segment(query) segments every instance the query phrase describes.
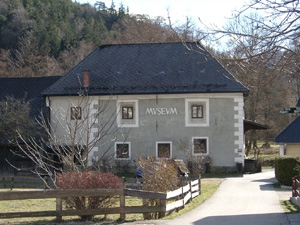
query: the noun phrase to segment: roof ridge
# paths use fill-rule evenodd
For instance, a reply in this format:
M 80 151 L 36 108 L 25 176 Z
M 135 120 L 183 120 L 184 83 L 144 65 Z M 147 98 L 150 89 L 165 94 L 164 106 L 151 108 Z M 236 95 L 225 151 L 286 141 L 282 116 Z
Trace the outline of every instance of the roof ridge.
M 27 80 L 31 79 L 31 80 L 35 79 L 50 78 L 55 78 L 63 76 L 61 75 L 56 75 L 52 76 L 42 76 L 26 77 L 0 77 L 0 79 L 4 80 L 4 79 L 8 80 L 9 79 L 29 79 Z
M 175 42 L 155 42 L 139 43 L 133 43 L 117 44 L 104 44 L 99 46 L 99 48 L 119 46 L 130 46 L 137 45 L 135 46 L 142 45 L 154 45 L 161 44 L 159 45 L 170 44 L 181 44 L 179 43 L 183 44 L 184 43 L 195 44 L 195 43 L 202 46 L 202 44 L 197 41 L 192 41 L 186 42 L 179 41 Z

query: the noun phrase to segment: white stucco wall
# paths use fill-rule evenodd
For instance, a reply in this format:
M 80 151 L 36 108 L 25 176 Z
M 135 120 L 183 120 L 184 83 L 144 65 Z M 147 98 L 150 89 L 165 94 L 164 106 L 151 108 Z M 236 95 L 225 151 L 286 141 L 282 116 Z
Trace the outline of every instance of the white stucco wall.
M 134 160 L 142 156 L 157 156 L 157 151 L 156 147 L 158 142 L 167 142 L 172 143 L 172 157 L 179 159 L 186 159 L 193 156 L 189 150 L 191 150 L 193 137 L 207 138 L 208 154 L 212 161 L 212 167 L 218 167 L 235 168 L 237 162 L 243 162 L 244 150 L 243 117 L 244 119 L 243 102 L 243 96 L 241 93 L 221 94 L 214 94 L 209 94 L 143 95 L 136 96 L 132 95 L 107 97 L 93 96 L 88 101 L 82 102 L 82 98 L 78 97 L 49 97 L 48 102 L 51 112 L 51 123 L 59 140 L 68 144 L 66 137 L 66 132 L 63 128 L 66 122 L 72 123 L 68 114 L 72 105 L 82 105 L 89 110 L 83 110 L 83 118 L 85 113 L 91 116 L 96 115 L 101 107 L 107 103 L 106 108 L 98 117 L 96 121 L 98 125 L 89 130 L 89 136 L 91 140 L 99 131 L 101 126 L 110 118 L 114 123 L 113 127 L 117 130 L 114 134 L 109 135 L 101 140 L 93 149 L 89 158 L 99 159 L 105 150 L 109 149 L 111 155 L 113 156 L 115 151 L 114 142 L 126 142 L 130 143 L 130 161 Z M 134 124 L 120 121 L 118 111 L 118 105 L 129 102 L 137 107 Z M 204 105 L 204 118 L 194 122 L 189 119 L 187 115 L 189 105 L 194 102 L 199 102 Z

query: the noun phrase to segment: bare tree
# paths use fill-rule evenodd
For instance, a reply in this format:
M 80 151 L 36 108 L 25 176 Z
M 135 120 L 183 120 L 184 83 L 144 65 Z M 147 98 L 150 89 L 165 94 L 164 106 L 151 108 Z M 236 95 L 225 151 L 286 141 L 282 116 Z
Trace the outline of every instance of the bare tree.
M 257 46 L 257 51 L 255 55 L 268 51 L 268 52 L 281 51 L 290 51 L 298 54 L 289 46 L 299 35 L 299 25 L 298 21 L 299 17 L 299 1 L 297 0 L 284 1 L 270 0 L 252 0 L 238 11 L 235 12 L 229 23 L 222 28 L 216 27 L 216 26 L 208 28 L 208 33 L 215 34 L 217 38 L 228 37 L 240 41 L 248 38 L 255 39 L 258 44 Z M 255 27 L 255 33 L 248 27 L 252 28 Z
M 35 77 L 42 76 L 57 75 L 63 72 L 60 68 L 60 66 L 57 60 L 42 53 L 38 44 L 38 40 L 37 39 L 32 31 L 28 31 L 25 35 L 19 38 L 18 49 L 11 51 L 8 60 L 8 65 L 10 73 L 10 76 L 19 77 Z
M 80 42 L 78 47 L 71 47 L 66 50 L 62 51 L 59 56 L 57 62 L 58 60 L 61 72 L 61 73 L 65 73 L 68 71 L 82 60 L 89 54 L 94 50 L 95 46 L 94 44 L 83 40 L 83 41 Z M 52 71 L 52 75 L 53 73 L 55 71 Z
M 29 137 L 28 132 L 29 130 L 32 136 L 36 136 L 39 131 L 35 128 L 37 124 L 36 124 L 35 120 L 30 117 L 30 111 L 31 109 L 29 101 L 25 101 L 26 97 L 25 95 L 23 99 L 16 99 L 12 96 L 5 96 L 7 97 L 0 102 L 0 136 L 4 139 L 13 144 L 17 141 L 18 143 L 18 134 L 22 135 L 23 139 L 27 140 Z
M 51 108 L 51 114 L 52 118 L 50 124 L 47 118 L 41 117 L 38 123 L 47 135 L 39 139 L 32 137 L 28 140 L 24 139 L 20 132 L 19 137 L 24 144 L 18 146 L 24 154 L 32 160 L 36 166 L 34 173 L 41 177 L 45 175 L 50 177 L 55 184 L 55 174 L 65 172 L 81 172 L 99 169 L 99 165 L 104 161 L 108 161 L 115 155 L 110 151 L 115 140 L 110 137 L 116 137 L 118 130 L 116 123 L 117 113 L 115 109 L 113 115 L 110 106 L 110 99 L 104 100 L 99 104 L 95 97 L 90 96 L 84 95 L 69 98 L 67 107 L 56 107 Z M 94 156 L 95 151 L 102 153 L 97 157 Z M 122 133 L 125 139 L 128 134 Z
M 227 53 L 215 54 L 215 55 L 227 69 L 241 81 L 250 90 L 250 94 L 245 100 L 245 113 L 246 119 L 263 123 L 272 128 L 263 134 L 266 141 L 270 138 L 274 136 L 287 125 L 290 120 L 282 117 L 278 112 L 285 107 L 294 106 L 296 100 L 299 95 L 297 89 L 298 79 L 298 65 L 297 60 L 300 52 L 297 40 L 299 36 L 299 1 L 294 0 L 288 1 L 266 0 L 251 0 L 250 3 L 234 13 L 233 17 L 229 20 L 227 24 L 221 28 L 216 26 L 210 27 L 207 26 L 206 37 L 210 37 L 210 41 L 224 41 L 221 49 L 226 49 Z M 261 134 L 254 131 L 247 134 L 246 138 L 255 143 L 256 138 L 262 138 Z
M 28 31 L 25 35 L 19 38 L 18 49 L 11 51 L 5 55 L 9 55 L 5 59 L 7 62 L 7 70 L 9 70 L 9 76 L 20 77 L 35 77 L 56 75 L 63 74 L 70 70 L 74 66 L 85 57 L 93 50 L 95 46 L 91 43 L 85 41 L 81 41 L 78 47 L 71 47 L 61 52 L 58 58 L 51 57 L 45 53 L 41 52 L 36 36 L 34 36 L 34 32 Z M 5 53 L 3 50 L 3 54 Z
M 269 139 L 275 136 L 279 131 L 285 127 L 288 120 L 284 119 L 279 112 L 289 102 L 292 95 L 290 84 L 285 78 L 280 70 L 274 66 L 267 53 L 261 54 L 255 57 L 251 57 L 246 60 L 238 58 L 241 55 L 245 55 L 250 54 L 251 46 L 247 49 L 242 45 L 232 49 L 233 53 L 227 52 L 227 54 L 219 55 L 218 57 L 221 63 L 239 80 L 247 87 L 250 91 L 245 100 L 245 119 L 257 122 L 271 127 L 267 131 L 259 132 L 252 130 L 246 133 L 246 155 L 252 147 L 258 147 L 256 143 L 257 139 L 264 140 L 267 145 L 269 140 Z
M 294 57 L 298 57 L 299 53 L 298 40 L 299 34 L 299 1 L 297 0 L 286 1 L 268 0 L 250 0 L 250 3 L 246 5 L 238 11 L 235 12 L 226 25 L 221 28 L 216 26 L 210 27 L 206 26 L 206 37 L 210 37 L 210 41 L 220 41 L 227 42 L 227 49 L 234 49 L 234 56 L 232 60 L 241 62 L 243 59 L 246 63 L 250 58 L 257 58 L 257 60 L 263 60 L 268 66 L 270 68 L 274 69 L 283 76 L 289 74 L 293 66 Z
M 144 43 L 165 42 L 180 41 L 180 39 L 176 32 L 170 29 L 163 18 L 159 17 L 152 19 L 150 17 L 143 15 L 137 15 L 133 17 L 123 17 L 119 22 L 115 24 L 105 38 L 103 42 L 104 43 L 126 44 L 131 43 Z

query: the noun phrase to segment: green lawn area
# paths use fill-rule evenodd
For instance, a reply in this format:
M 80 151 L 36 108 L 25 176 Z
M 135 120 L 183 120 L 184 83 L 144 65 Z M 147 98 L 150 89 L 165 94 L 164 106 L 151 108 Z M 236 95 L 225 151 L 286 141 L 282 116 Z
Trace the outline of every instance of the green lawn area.
M 280 202 L 285 212 L 286 213 L 290 214 L 295 213 L 300 213 L 300 209 L 297 205 L 293 204 L 290 200 L 281 200 Z
M 218 188 L 221 182 L 227 177 L 237 176 L 241 176 L 241 174 L 213 173 L 208 173 L 203 175 L 201 182 L 202 187 L 201 190 L 201 195 L 195 198 L 189 203 L 181 210 L 165 217 L 164 219 L 168 219 L 176 217 L 189 211 L 193 209 L 201 204 L 209 198 Z M 41 200 L 33 200 L 11 201 L 4 201 L 0 202 L 0 212 L 6 212 L 28 211 L 55 210 L 55 199 L 43 199 Z M 32 224 L 37 225 L 56 224 L 54 218 L 48 217 L 50 218 L 31 218 L 9 219 L 0 219 L 0 224 L 14 224 L 23 225 Z M 299 213 L 300 209 L 288 200 L 282 201 L 280 202 L 286 213 Z M 140 220 L 144 220 L 142 214 L 127 214 L 125 222 Z M 126 205 L 141 205 L 141 200 L 137 198 L 129 197 L 126 200 Z M 113 221 L 117 221 L 120 215 L 107 215 L 105 220 Z M 79 221 L 79 217 L 63 217 L 63 220 L 66 221 L 72 220 Z M 93 222 L 97 223 L 98 222 L 103 221 L 104 217 L 102 216 L 96 216 Z M 1 188 L 0 191 L 11 191 L 7 188 L 5 189 Z M 25 189 L 15 189 L 21 191 Z
M 181 210 L 178 212 L 174 213 L 164 218 L 172 218 L 182 214 L 196 207 L 202 203 L 212 195 L 217 189 L 219 185 L 223 180 L 226 175 L 222 174 L 215 174 L 211 173 L 204 176 L 201 181 L 202 188 L 201 189 L 201 195 L 195 198 Z M 11 201 L 4 201 L 0 202 L 0 212 L 6 212 L 30 211 L 55 210 L 55 199 L 42 199 L 40 200 L 33 200 Z M 49 224 L 51 222 L 55 222 L 54 218 L 48 217 L 50 218 L 31 218 L 9 219 L 1 219 L 0 224 Z M 129 214 L 125 216 L 127 221 L 143 220 L 143 214 Z M 126 200 L 126 205 L 141 205 L 141 200 L 137 198 L 129 197 Z M 106 220 L 118 220 L 119 215 L 107 215 Z M 63 221 L 74 220 L 78 220 L 78 217 L 63 217 Z M 103 220 L 103 216 L 96 216 L 94 220 L 95 222 Z M 0 191 L 10 191 L 10 188 L 2 188 Z M 27 189 L 13 189 L 16 191 L 29 190 Z
M 257 147 L 256 152 L 254 149 L 250 150 L 250 151 L 247 157 L 251 159 L 255 158 L 256 159 L 260 161 L 263 167 L 273 167 L 276 157 L 279 157 L 279 146 L 277 143 L 273 142 L 269 142 L 269 146 L 270 145 L 268 148 L 262 147 L 260 146 L 263 146 L 264 142 L 260 141 L 259 140 L 257 144 L 258 148 Z

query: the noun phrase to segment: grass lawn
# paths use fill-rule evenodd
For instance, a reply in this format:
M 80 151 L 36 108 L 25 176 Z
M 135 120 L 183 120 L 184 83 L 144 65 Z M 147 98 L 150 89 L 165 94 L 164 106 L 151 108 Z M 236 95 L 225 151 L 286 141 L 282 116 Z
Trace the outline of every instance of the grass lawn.
M 218 188 L 221 182 L 227 177 L 238 176 L 242 176 L 239 174 L 208 173 L 203 175 L 201 182 L 202 187 L 201 190 L 201 195 L 195 198 L 189 203 L 181 210 L 163 218 L 166 219 L 174 218 L 191 210 L 195 208 L 201 204 L 209 198 Z M 44 199 L 42 200 L 33 200 L 11 201 L 4 201 L 0 202 L 0 211 L 3 212 L 31 211 L 54 210 L 55 208 L 55 199 Z M 31 218 L 9 219 L 0 219 L 0 224 L 14 224 L 23 225 L 27 224 L 36 225 L 57 224 L 54 217 L 43 217 L 41 218 Z M 300 213 L 300 209 L 288 200 L 285 200 L 280 202 L 286 213 Z M 134 221 L 139 220 L 143 220 L 143 214 L 127 214 L 125 223 L 126 222 Z M 126 200 L 126 205 L 140 205 L 142 200 L 138 198 L 128 197 Z M 120 215 L 107 215 L 104 221 L 117 221 Z M 103 223 L 104 217 L 102 216 L 96 216 L 94 220 L 89 224 L 101 224 L 101 220 Z M 63 217 L 64 222 L 71 221 L 80 221 L 78 217 Z M 10 189 L 0 189 L 0 191 L 10 191 Z M 17 190 L 21 191 L 25 189 L 14 189 L 14 191 Z M 279 187 L 273 186 L 277 189 Z
M 224 179 L 224 177 L 213 177 L 216 175 L 212 175 L 211 173 L 212 177 L 206 175 L 207 178 L 202 178 L 201 181 L 201 195 L 200 195 L 195 198 L 181 210 L 168 216 L 164 217 L 164 219 L 167 219 L 174 218 L 191 210 L 195 208 L 201 204 L 208 199 L 211 195 L 215 193 L 215 192 L 218 188 L 220 184 Z
M 296 213 L 300 213 L 300 209 L 297 205 L 293 204 L 290 200 L 281 200 L 280 202 L 285 212 L 286 213 L 291 214 Z
M 201 191 L 201 195 L 195 198 L 180 211 L 167 216 L 166 219 L 173 218 L 186 212 L 196 207 L 202 203 L 212 195 L 217 189 L 219 185 L 223 180 L 227 176 L 220 174 L 207 174 L 202 178 L 201 183 L 202 187 Z M 33 200 L 11 201 L 0 201 L 0 212 L 7 212 L 30 211 L 55 210 L 55 199 L 43 199 L 39 200 Z M 55 223 L 55 219 L 52 217 L 48 218 L 44 217 L 42 218 L 31 218 L 9 219 L 0 219 L 0 224 L 51 224 L 51 222 Z M 126 222 L 131 221 L 139 220 L 143 220 L 143 214 L 127 214 L 126 217 Z M 126 200 L 126 205 L 141 205 L 141 200 L 137 198 L 129 197 Z M 115 221 L 119 219 L 119 215 L 107 215 L 106 220 Z M 64 221 L 74 220 L 78 220 L 79 217 L 63 217 Z M 96 216 L 93 221 L 96 223 L 103 220 L 103 216 Z M 2 188 L 0 191 L 10 191 L 10 188 Z M 26 189 L 14 189 L 14 191 L 18 190 L 19 192 Z

